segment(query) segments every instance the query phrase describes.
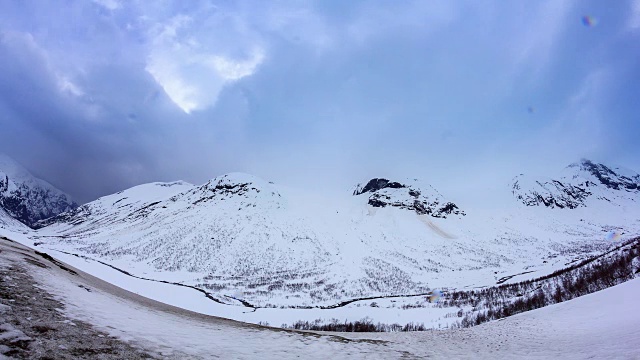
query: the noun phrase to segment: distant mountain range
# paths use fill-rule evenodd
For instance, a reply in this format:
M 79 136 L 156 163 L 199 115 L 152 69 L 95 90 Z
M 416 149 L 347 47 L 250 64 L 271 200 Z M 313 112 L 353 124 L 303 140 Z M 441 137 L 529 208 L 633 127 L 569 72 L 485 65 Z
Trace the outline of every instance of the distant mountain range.
M 48 217 L 23 194 L 24 211 L 7 212 L 17 218 L 24 218 L 23 213 L 34 214 L 26 222 L 35 228 L 29 235 L 39 247 L 89 257 L 147 278 L 175 281 L 211 292 L 219 301 L 231 304 L 250 303 L 256 306 L 326 306 L 346 298 L 423 293 L 437 287 L 473 287 L 493 285 L 498 281 L 516 281 L 549 273 L 567 264 L 611 246 L 611 232 L 622 238 L 640 233 L 639 176 L 634 172 L 585 161 L 566 167 L 555 179 L 538 179 L 519 174 L 510 186 L 514 198 L 499 211 L 466 207 L 464 200 L 442 195 L 429 184 L 416 179 L 407 180 L 374 178 L 355 186 L 351 192 L 337 197 L 298 193 L 248 174 L 234 173 L 215 178 L 200 186 L 181 182 L 144 184 L 96 200 L 78 207 L 60 192 L 40 190 L 42 204 L 56 204 Z

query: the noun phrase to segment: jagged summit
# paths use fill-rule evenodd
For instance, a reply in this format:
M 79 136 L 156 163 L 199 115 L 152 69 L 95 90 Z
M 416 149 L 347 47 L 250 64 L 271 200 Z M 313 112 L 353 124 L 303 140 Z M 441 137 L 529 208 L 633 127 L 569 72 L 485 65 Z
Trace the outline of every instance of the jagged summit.
M 527 206 L 545 206 L 551 208 L 566 208 L 573 209 L 578 207 L 585 206 L 584 201 L 591 193 L 585 188 L 571 185 L 560 181 L 546 178 L 540 178 L 534 179 L 521 173 L 513 179 L 512 192 L 517 199 Z
M 519 201 L 528 206 L 545 206 L 551 208 L 564 208 L 573 209 L 587 206 L 588 199 L 595 199 L 604 200 L 611 203 L 617 203 L 629 199 L 633 201 L 640 193 L 640 175 L 631 170 L 608 166 L 585 159 L 566 167 L 557 179 L 545 178 L 533 178 L 522 174 L 514 178 L 512 185 L 512 193 Z
M 12 217 L 29 226 L 34 226 L 36 222 L 76 208 L 78 206 L 69 196 L 45 181 L 35 177 L 27 170 L 8 156 L 0 153 L 0 206 Z
M 215 178 L 200 187 L 200 188 L 215 192 L 219 192 L 242 195 L 248 192 L 252 192 L 259 193 L 263 190 L 274 188 L 273 185 L 258 177 L 244 173 L 238 173 L 237 172 L 223 175 Z
M 255 176 L 243 173 L 230 173 L 215 178 L 202 185 L 195 188 L 187 193 L 194 205 L 212 200 L 229 200 L 234 198 L 248 200 L 255 202 L 260 202 L 259 198 L 265 201 L 276 198 L 281 198 L 280 194 L 273 184 Z
M 404 188 L 407 186 L 396 182 L 392 182 L 386 179 L 382 178 L 375 178 L 371 180 L 363 187 L 359 184 L 357 185 L 355 191 L 354 189 L 353 195 L 358 195 L 362 194 L 366 192 L 374 192 L 386 188 L 393 188 L 397 189 L 400 188 Z
M 573 180 L 577 180 L 583 183 L 590 182 L 603 185 L 608 188 L 617 190 L 640 191 L 640 175 L 631 170 L 614 167 L 609 167 L 603 164 L 593 162 L 587 159 L 581 159 L 580 162 L 569 165 L 566 169 L 568 173 L 565 177 L 569 177 Z
M 353 195 L 358 196 L 369 192 L 368 204 L 374 207 L 382 207 L 391 206 L 414 211 L 419 215 L 428 215 L 438 218 L 445 218 L 449 215 L 460 215 L 464 217 L 465 213 L 459 209 L 457 205 L 452 202 L 444 200 L 442 195 L 434 189 L 431 185 L 422 183 L 415 179 L 411 179 L 401 182 L 392 181 L 382 178 L 373 178 L 364 185 L 358 184 L 353 191 Z
M 21 183 L 42 184 L 52 186 L 43 180 L 33 177 L 30 172 L 17 162 L 10 157 L 3 153 L 0 153 L 0 171 L 3 175 L 3 177 L 9 177 L 13 180 Z

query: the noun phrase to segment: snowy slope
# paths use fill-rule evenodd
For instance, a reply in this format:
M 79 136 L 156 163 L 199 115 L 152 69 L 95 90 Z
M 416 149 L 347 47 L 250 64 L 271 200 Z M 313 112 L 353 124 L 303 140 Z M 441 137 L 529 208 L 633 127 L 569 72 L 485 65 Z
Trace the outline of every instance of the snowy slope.
M 198 187 L 181 182 L 166 184 L 158 183 L 143 185 L 100 199 L 43 223 L 33 240 L 42 248 L 79 254 L 104 262 L 145 278 L 177 282 L 207 290 L 223 303 L 238 304 L 239 298 L 256 306 L 329 306 L 348 299 L 373 296 L 419 294 L 434 288 L 468 288 L 493 285 L 501 278 L 513 276 L 510 281 L 545 275 L 571 262 L 607 249 L 617 241 L 640 233 L 640 210 L 635 204 L 637 193 L 631 192 L 615 197 L 607 192 L 620 190 L 591 186 L 591 194 L 604 194 L 617 201 L 607 201 L 592 195 L 574 209 L 540 206 L 527 206 L 514 197 L 499 210 L 488 211 L 442 195 L 426 183 L 416 180 L 371 179 L 342 197 L 318 196 L 281 187 L 250 175 L 236 173 L 218 177 Z M 528 188 L 521 182 L 519 190 L 523 195 L 539 190 Z M 580 179 L 570 184 L 580 187 Z
M 13 244 L 0 244 L 0 268 L 18 267 L 32 277 L 37 286 L 65 305 L 59 310 L 73 326 L 78 320 L 91 324 L 98 329 L 152 353 L 160 353 L 162 358 L 208 358 L 215 357 L 241 359 L 286 359 L 290 358 L 323 359 L 328 357 L 404 359 L 441 358 L 466 359 L 589 359 L 640 359 L 638 343 L 640 336 L 640 310 L 637 299 L 640 295 L 640 278 L 607 289 L 565 302 L 466 329 L 404 333 L 304 333 L 256 326 L 190 312 L 147 299 L 104 282 L 79 271 L 72 275 L 55 264 Z M 43 318 L 24 319 L 22 326 L 48 325 L 60 332 L 64 328 L 58 323 L 42 323 Z M 20 303 L 1 298 L 3 311 L 16 311 Z M 4 279 L 9 286 L 16 287 L 16 280 L 8 277 Z M 65 355 L 73 349 L 61 349 L 58 356 Z M 36 261 L 24 262 L 26 256 Z
M 77 205 L 70 197 L 43 180 L 36 178 L 20 165 L 4 154 L 0 154 L 0 206 L 7 214 L 16 219 L 29 226 L 33 226 L 37 221 L 74 209 Z
M 2 208 L 0 206 L 0 228 L 6 229 L 13 232 L 22 232 L 30 230 L 26 225 L 15 219 L 10 215 Z

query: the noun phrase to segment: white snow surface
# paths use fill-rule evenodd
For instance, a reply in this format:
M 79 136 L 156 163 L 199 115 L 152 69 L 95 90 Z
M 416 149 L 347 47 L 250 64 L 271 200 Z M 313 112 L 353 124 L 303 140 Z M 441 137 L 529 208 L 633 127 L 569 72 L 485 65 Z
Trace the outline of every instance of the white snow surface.
M 12 231 L 19 232 L 26 231 L 30 230 L 26 225 L 15 219 L 2 208 L 0 206 L 0 228 L 4 228 Z
M 588 197 L 586 205 L 573 209 L 526 206 L 513 197 L 488 194 L 487 204 L 466 204 L 462 198 L 453 200 L 467 215 L 438 218 L 391 206 L 380 208 L 367 205 L 368 196 L 327 196 L 279 186 L 250 175 L 235 173 L 218 177 L 199 187 L 183 182 L 145 184 L 104 197 L 57 217 L 51 225 L 36 231 L 4 227 L 0 232 L 47 253 L 93 275 L 149 298 L 194 311 L 253 323 L 267 322 L 275 326 L 300 320 L 328 322 L 332 319 L 355 321 L 367 317 L 376 322 L 406 324 L 413 321 L 435 329 L 452 324 L 455 308 L 441 309 L 428 304 L 422 296 L 406 296 L 427 293 L 434 289 L 469 289 L 494 285 L 503 277 L 514 276 L 506 282 L 515 282 L 548 274 L 573 262 L 601 252 L 640 234 L 640 211 L 638 193 L 591 186 L 590 193 L 605 195 Z M 352 298 L 404 295 L 400 298 L 361 300 L 336 309 L 320 309 Z M 174 282 L 203 289 L 221 303 L 213 301 L 194 289 L 149 280 Z M 432 193 L 430 187 L 413 185 L 426 194 Z M 104 264 L 112 265 L 142 279 L 129 276 Z M 441 203 L 451 199 L 436 192 Z M 402 309 L 414 305 L 426 306 L 419 309 Z M 243 306 L 243 301 L 255 306 L 257 310 Z M 610 232 L 619 234 L 611 241 Z
M 593 183 L 585 206 L 567 209 L 527 206 L 513 198 L 498 209 L 487 210 L 474 204 L 466 205 L 462 199 L 455 202 L 467 215 L 437 218 L 396 207 L 371 207 L 365 195 L 333 197 L 322 194 L 310 194 L 278 186 L 250 175 L 235 173 L 218 177 L 200 186 L 179 182 L 141 185 L 97 200 L 64 215 L 63 219 L 33 233 L 29 241 L 38 243 L 40 248 L 77 254 L 107 263 L 141 277 L 196 286 L 211 293 L 222 302 L 239 306 L 238 298 L 259 307 L 326 306 L 359 297 L 418 294 L 441 288 L 458 289 L 495 285 L 500 278 L 517 274 L 509 282 L 541 276 L 615 245 L 606 235 L 613 231 L 619 234 L 617 242 L 640 235 L 640 192 L 610 189 Z M 416 180 L 411 186 L 426 194 L 436 194 L 441 204 L 449 199 Z M 587 176 L 582 169 L 574 168 L 576 177 Z M 393 189 L 383 189 L 393 203 Z
M 69 317 L 88 322 L 115 336 L 168 357 L 178 354 L 194 358 L 275 359 L 303 358 L 312 359 L 323 359 L 337 356 L 358 359 L 407 359 L 429 358 L 483 359 L 496 358 L 523 359 L 587 359 L 640 359 L 640 306 L 637 299 L 640 295 L 640 279 L 635 279 L 608 289 L 568 301 L 471 328 L 442 331 L 403 333 L 304 333 L 249 326 L 219 319 L 168 309 L 104 286 L 98 282 L 80 283 L 86 277 L 70 275 L 56 268 L 46 269 L 33 267 L 33 275 L 36 282 L 66 304 L 64 312 Z

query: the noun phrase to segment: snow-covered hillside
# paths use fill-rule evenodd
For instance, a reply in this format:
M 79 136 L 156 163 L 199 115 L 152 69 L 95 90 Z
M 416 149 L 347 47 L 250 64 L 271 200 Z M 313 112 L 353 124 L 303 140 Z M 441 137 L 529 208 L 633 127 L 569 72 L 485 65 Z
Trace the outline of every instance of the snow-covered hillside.
M 637 190 L 616 190 L 590 180 L 587 206 L 565 207 L 525 206 L 518 197 L 539 192 L 540 183 L 519 182 L 515 197 L 497 212 L 467 205 L 463 200 L 440 194 L 427 183 L 417 180 L 371 179 L 338 197 L 300 193 L 246 174 L 235 173 L 218 177 L 199 187 L 182 182 L 145 184 L 102 198 L 44 222 L 32 238 L 40 248 L 77 254 L 101 261 L 143 278 L 175 282 L 205 290 L 222 303 L 268 307 L 331 306 L 353 298 L 424 293 L 436 288 L 469 288 L 492 285 L 499 281 L 517 281 L 547 274 L 572 262 L 607 249 L 617 241 L 640 233 L 640 210 Z M 571 166 L 569 174 L 588 176 L 589 170 Z M 585 186 L 581 176 L 569 184 L 575 187 Z M 578 198 L 563 193 L 574 202 Z
M 15 219 L 10 215 L 0 206 L 0 228 L 8 229 L 8 230 L 16 232 L 22 232 L 30 230 L 27 226 L 23 224 L 19 221 Z
M 4 154 L 0 154 L 0 208 L 9 215 L 14 218 L 29 226 L 33 226 L 38 221 L 74 209 L 77 205 L 70 197 L 43 180 L 36 178 L 20 165 L 16 162 Z M 4 215 L 0 213 L 0 218 Z
M 518 200 L 528 206 L 544 206 L 552 208 L 562 208 L 573 209 L 590 205 L 597 208 L 604 201 L 620 206 L 640 206 L 640 175 L 630 170 L 616 167 L 612 168 L 583 159 L 578 163 L 571 164 L 562 172 L 557 180 L 534 178 L 523 175 L 517 176 L 513 182 L 512 191 Z
M 11 345 L 0 347 L 0 353 L 20 347 L 25 350 L 6 355 L 29 358 L 28 354 L 42 354 L 47 347 L 56 358 L 76 358 L 83 355 L 99 358 L 142 358 L 142 351 L 159 358 L 181 359 L 188 358 L 279 359 L 323 359 L 329 357 L 347 357 L 351 359 L 414 359 L 437 358 L 468 359 L 640 359 L 640 310 L 640 278 L 571 300 L 470 328 L 441 331 L 378 333 L 317 333 L 286 331 L 237 322 L 187 311 L 139 296 L 136 286 L 129 291 L 116 287 L 57 260 L 44 258 L 32 251 L 0 238 L 0 274 L 7 289 L 0 301 L 0 343 Z M 414 321 L 420 321 L 443 309 L 423 308 L 412 313 Z M 174 299 L 183 299 L 187 296 L 179 288 L 172 294 Z M 125 341 L 134 347 L 128 353 L 120 344 Z M 21 337 L 25 342 L 10 342 Z M 382 310 L 366 306 L 365 310 Z

